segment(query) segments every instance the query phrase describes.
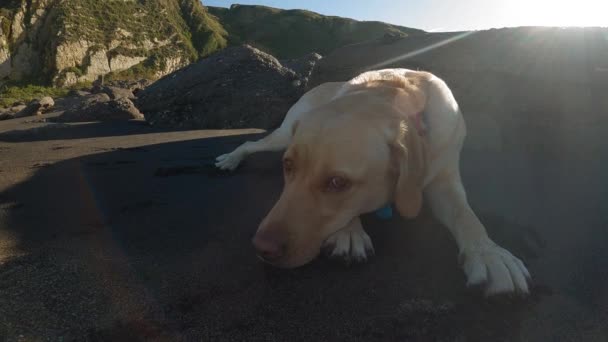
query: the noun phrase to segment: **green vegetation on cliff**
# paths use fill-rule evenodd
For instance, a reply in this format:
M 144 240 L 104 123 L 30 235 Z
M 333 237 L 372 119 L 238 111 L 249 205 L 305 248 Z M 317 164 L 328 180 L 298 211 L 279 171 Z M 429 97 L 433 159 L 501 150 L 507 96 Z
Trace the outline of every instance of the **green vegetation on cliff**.
M 172 71 L 161 68 L 170 60 L 178 60 L 182 62 L 170 64 L 179 67 L 226 47 L 228 34 L 214 16 L 210 15 L 199 0 L 21 0 L 0 1 L 0 43 L 5 41 L 4 55 L 8 46 L 10 54 L 8 70 L 0 50 L 0 65 L 4 65 L 0 71 L 0 83 L 4 77 L 13 80 L 35 79 L 43 83 L 53 81 L 56 85 L 69 79 L 73 83 L 73 77 L 65 74 L 75 74 L 91 80 L 101 73 L 118 72 L 133 65 L 129 60 L 145 58 L 144 65 L 134 67 L 128 74 L 138 77 L 163 74 Z M 103 59 L 93 54 L 101 50 L 107 51 L 108 63 L 104 65 Z M 109 60 L 119 57 L 113 64 Z M 77 69 L 82 72 L 73 73 Z M 136 72 L 144 70 L 143 74 Z
M 30 84 L 14 84 L 12 85 L 8 85 L 0 86 L 0 108 L 13 106 L 12 105 L 17 102 L 22 102 L 27 103 L 35 99 L 39 99 L 46 96 L 49 96 L 54 98 L 66 96 L 71 89 L 78 89 L 82 87 L 91 86 L 84 84 L 75 85 L 68 88 L 63 88 L 42 86 Z
M 233 5 L 230 9 L 217 7 L 208 7 L 209 12 L 217 17 L 229 34 L 229 44 L 247 43 L 257 47 L 280 58 L 297 58 L 311 52 L 326 54 L 338 47 L 346 45 L 380 38 L 387 34 L 393 36 L 405 36 L 412 34 L 425 32 L 420 30 L 373 21 L 368 22 L 333 16 L 324 16 L 317 13 L 303 10 L 283 10 L 262 6 Z
M 226 38 L 227 34 L 220 24 L 210 15 L 198 0 L 108 0 L 104 1 L 92 0 L 66 0 L 57 4 L 62 26 L 66 30 L 60 35 L 60 39 L 71 41 L 86 39 L 90 41 L 102 43 L 106 45 L 111 43 L 113 39 L 127 40 L 138 46 L 147 41 L 157 42 L 171 40 L 175 43 L 193 60 L 207 55 L 226 46 Z
M 198 59 L 209 55 L 230 45 L 246 43 L 272 54 L 279 58 L 297 58 L 312 52 L 327 54 L 341 46 L 380 38 L 387 35 L 400 37 L 424 31 L 377 22 L 362 22 L 345 18 L 326 16 L 303 10 L 283 10 L 261 6 L 234 5 L 230 8 L 206 7 L 198 0 L 0 0 L 0 86 L 5 85 L 2 95 L 4 104 L 21 96 L 28 99 L 50 91 L 45 88 L 28 87 L 29 84 L 66 86 L 82 82 L 90 82 L 104 74 L 107 80 L 118 79 L 157 78 Z M 14 85 L 7 89 L 6 84 Z

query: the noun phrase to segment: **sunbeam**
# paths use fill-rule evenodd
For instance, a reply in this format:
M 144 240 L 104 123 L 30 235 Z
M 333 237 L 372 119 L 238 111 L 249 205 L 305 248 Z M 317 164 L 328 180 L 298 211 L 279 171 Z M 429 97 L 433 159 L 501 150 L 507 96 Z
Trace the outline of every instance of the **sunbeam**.
M 467 31 L 457 35 L 439 42 L 430 45 L 426 47 L 415 50 L 402 55 L 381 62 L 368 67 L 366 70 L 373 70 L 388 66 L 392 64 L 412 57 L 429 51 L 437 48 L 451 43 L 469 36 L 476 31 Z

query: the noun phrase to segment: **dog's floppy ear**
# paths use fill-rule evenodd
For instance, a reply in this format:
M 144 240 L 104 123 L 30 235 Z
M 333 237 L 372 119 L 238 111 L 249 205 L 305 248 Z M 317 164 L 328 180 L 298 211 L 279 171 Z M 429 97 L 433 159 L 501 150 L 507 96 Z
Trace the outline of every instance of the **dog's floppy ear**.
M 403 120 L 399 126 L 397 136 L 391 145 L 391 157 L 397 176 L 394 195 L 394 203 L 401 216 L 407 218 L 413 218 L 417 216 L 422 208 L 423 200 L 423 182 L 425 167 L 425 161 L 422 138 L 417 134 L 416 129 Z

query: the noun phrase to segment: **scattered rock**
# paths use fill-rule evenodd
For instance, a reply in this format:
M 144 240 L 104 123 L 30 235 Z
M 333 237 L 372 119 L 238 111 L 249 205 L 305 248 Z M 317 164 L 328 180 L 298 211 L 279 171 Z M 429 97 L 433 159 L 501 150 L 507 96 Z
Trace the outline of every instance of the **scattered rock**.
M 144 89 L 149 86 L 153 82 L 150 80 L 145 79 L 141 79 L 136 81 L 122 80 L 114 80 L 107 82 L 107 85 L 110 86 L 127 89 L 131 90 L 134 94 Z
M 54 105 L 54 101 L 49 97 L 45 97 L 40 100 L 34 100 L 24 108 L 15 114 L 14 117 L 17 118 L 26 117 L 36 115 L 42 115 L 43 112 Z
M 36 115 L 42 115 L 39 111 L 40 107 L 38 107 L 35 105 L 28 105 L 28 106 L 14 115 L 15 118 L 19 118 L 31 116 Z
M 70 109 L 74 110 L 76 109 L 89 107 L 95 104 L 99 103 L 103 103 L 107 102 L 111 100 L 109 96 L 110 95 L 108 95 L 104 93 L 96 93 L 98 94 L 93 94 L 87 95 L 83 97 L 81 102 L 74 105 Z
M 69 91 L 68 96 L 73 97 L 80 97 L 90 95 L 91 93 L 87 91 L 82 90 L 78 90 L 74 89 Z
M 121 120 L 140 119 L 144 117 L 128 98 L 121 98 L 113 100 L 105 93 L 85 95 L 82 101 L 69 108 L 61 115 L 54 120 L 58 122 L 75 122 L 98 121 L 112 121 Z
M 279 125 L 290 107 L 303 93 L 299 76 L 292 70 L 281 65 L 277 59 L 248 45 L 229 48 L 178 71 L 166 76 L 139 93 L 137 103 L 149 123 L 155 126 L 178 128 L 235 128 L 252 127 L 269 129 Z
M 106 86 L 102 87 L 101 92 L 107 94 L 110 98 L 114 100 L 122 98 L 133 99 L 135 99 L 133 92 L 129 89 L 122 88 L 110 86 Z
M 9 111 L 4 111 L 0 112 L 0 121 L 5 120 L 12 119 L 14 116 L 14 114 Z
M 27 106 L 19 112 L 15 113 L 14 117 L 17 118 L 25 117 L 30 116 L 37 115 L 41 115 L 41 111 L 40 113 L 39 111 L 41 107 L 39 103 L 33 102 L 31 104 Z
M 19 104 L 17 105 L 12 105 L 14 106 L 9 109 L 10 113 L 11 112 L 14 114 L 26 108 L 26 105 L 24 104 Z
M 103 74 L 102 75 L 98 75 L 96 79 L 92 82 L 92 87 L 95 89 L 99 89 L 104 86 L 104 78 L 105 78 Z
M 43 97 L 42 99 L 38 100 L 39 105 L 40 103 L 42 113 L 45 113 L 49 111 L 53 108 L 55 104 L 54 100 L 50 97 Z
M 25 109 L 27 107 L 24 105 L 14 105 L 13 107 L 2 109 L 0 111 L 0 121 L 5 120 L 11 119 L 15 118 L 15 114 Z

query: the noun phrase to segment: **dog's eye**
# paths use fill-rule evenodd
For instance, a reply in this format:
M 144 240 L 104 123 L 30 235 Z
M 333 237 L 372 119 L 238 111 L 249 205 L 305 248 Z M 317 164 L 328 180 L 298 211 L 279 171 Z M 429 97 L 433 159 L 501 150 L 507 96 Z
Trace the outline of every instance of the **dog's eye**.
M 292 172 L 294 167 L 293 165 L 293 161 L 289 159 L 284 159 L 283 162 L 283 168 L 286 173 L 290 173 Z
M 328 191 L 337 192 L 343 191 L 347 189 L 350 185 L 350 183 L 346 178 L 339 176 L 335 176 L 330 178 L 327 182 L 327 186 L 326 187 Z

